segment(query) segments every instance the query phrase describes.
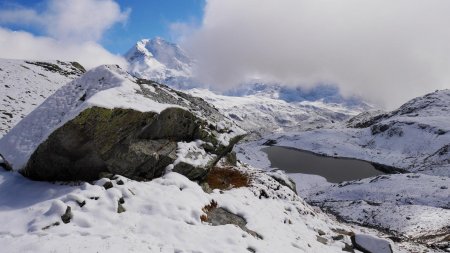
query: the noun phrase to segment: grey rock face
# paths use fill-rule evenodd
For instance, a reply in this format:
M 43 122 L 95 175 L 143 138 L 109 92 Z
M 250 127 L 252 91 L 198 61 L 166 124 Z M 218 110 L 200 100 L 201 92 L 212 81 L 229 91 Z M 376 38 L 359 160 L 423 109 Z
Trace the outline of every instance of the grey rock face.
M 215 131 L 208 128 L 207 122 L 199 118 L 189 111 L 179 108 L 168 108 L 159 114 L 151 112 L 140 112 L 128 109 L 108 109 L 97 107 L 87 109 L 55 131 L 37 149 L 32 155 L 23 171 L 24 175 L 35 180 L 55 181 L 92 180 L 98 179 L 100 174 L 107 173 L 117 174 L 137 180 L 150 180 L 163 174 L 167 166 L 173 164 L 177 158 L 177 142 L 182 141 L 188 142 L 198 139 L 203 140 L 208 146 L 208 152 L 215 154 L 205 166 L 199 167 L 183 162 L 178 162 L 172 169 L 192 179 L 198 179 L 204 176 L 209 168 L 213 166 L 222 156 L 226 155 L 239 138 L 234 139 L 226 146 L 219 144 L 215 137 Z
M 371 236 L 370 235 L 356 234 L 351 237 L 352 243 L 354 247 L 355 248 L 365 253 L 391 253 L 393 252 L 390 244 L 389 241 Z
M 263 237 L 254 231 L 248 229 L 246 226 L 247 223 L 245 219 L 226 210 L 222 208 L 213 208 L 207 212 L 207 220 L 211 225 L 216 226 L 230 224 L 236 225 L 244 231 L 257 238 L 261 239 Z

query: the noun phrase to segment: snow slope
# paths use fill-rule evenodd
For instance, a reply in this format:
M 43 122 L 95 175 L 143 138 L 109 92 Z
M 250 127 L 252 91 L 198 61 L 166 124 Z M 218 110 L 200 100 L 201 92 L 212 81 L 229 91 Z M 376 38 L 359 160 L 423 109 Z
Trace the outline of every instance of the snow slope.
M 450 127 L 450 90 L 440 90 L 412 100 L 396 110 L 389 113 L 365 113 L 350 120 L 347 128 L 323 129 L 293 133 L 279 133 L 268 136 L 261 140 L 239 144 L 235 149 L 240 160 L 249 164 L 270 170 L 270 163 L 266 154 L 261 151 L 264 142 L 269 139 L 275 140 L 277 145 L 297 148 L 331 156 L 357 158 L 404 169 L 413 173 L 380 176 L 337 184 L 328 183 L 325 179 L 315 175 L 293 174 L 291 176 L 297 184 L 297 190 L 308 202 L 331 212 L 346 221 L 377 228 L 390 233 L 401 240 L 412 240 L 448 249 L 449 226 L 450 166 L 449 152 L 450 137 L 449 133 Z
M 350 243 L 348 238 L 341 240 L 330 239 L 336 234 L 332 229 L 345 229 L 322 214 L 318 213 L 270 177 L 260 174 L 259 181 L 249 188 L 239 188 L 227 191 L 215 191 L 210 194 L 205 193 L 199 185 L 176 173 L 170 173 L 161 178 L 148 182 L 136 182 L 123 177 L 117 177 L 113 180 L 101 179 L 93 184 L 83 183 L 72 186 L 29 181 L 16 173 L 0 172 L 0 223 L 0 241 L 4 252 L 190 252 L 341 252 L 346 243 Z M 233 225 L 212 226 L 200 219 L 203 207 L 209 204 L 213 199 L 219 206 L 246 219 L 248 229 L 255 231 L 261 238 L 253 236 Z M 61 217 L 66 211 L 70 205 L 72 216 L 70 222 L 66 224 L 61 221 Z M 328 242 L 322 243 L 317 240 L 319 230 L 324 233 L 323 237 Z M 270 198 L 258 198 L 259 193 L 264 188 Z M 106 190 L 102 185 L 109 180 L 114 186 Z M 123 205 L 125 212 L 117 213 L 119 200 Z M 266 187 L 271 184 L 278 185 L 278 190 L 272 190 Z M 7 192 L 12 190 L 15 192 L 14 197 Z
M 0 138 L 23 118 L 46 99 L 50 95 L 60 87 L 83 74 L 84 70 L 77 65 L 72 63 L 59 61 L 39 62 L 16 60 L 12 60 L 0 59 Z
M 345 120 L 371 107 L 357 98 L 343 98 L 336 87 L 323 85 L 309 90 L 298 88 L 288 88 L 278 84 L 268 84 L 257 82 L 244 84 L 237 88 L 226 91 L 223 95 L 219 95 L 213 91 L 202 88 L 209 86 L 196 81 L 194 75 L 195 61 L 186 54 L 178 45 L 166 41 L 160 38 L 141 40 L 131 49 L 127 52 L 125 56 L 129 63 L 128 71 L 135 76 L 157 81 L 187 92 L 191 95 L 201 97 L 215 106 L 224 114 L 234 119 L 240 126 L 249 131 L 261 134 L 276 131 L 294 131 L 327 127 L 332 127 L 334 123 Z
M 412 172 L 419 172 L 434 175 L 450 176 L 450 90 L 440 90 L 412 100 L 402 106 L 398 109 L 389 113 L 367 118 L 362 117 L 359 126 L 364 128 L 324 129 L 267 137 L 277 139 L 279 145 L 293 147 L 333 156 L 358 158 L 400 168 Z M 353 126 L 359 123 L 352 121 Z
M 216 128 L 229 130 L 220 134 L 216 138 L 224 143 L 237 135 L 245 133 L 230 120 L 217 113 L 211 112 L 201 107 L 200 103 L 194 104 L 189 101 L 180 93 L 165 86 L 150 82 L 146 83 L 140 83 L 133 77 L 116 65 L 101 66 L 88 71 L 81 77 L 63 86 L 36 109 L 26 117 L 0 140 L 0 153 L 17 171 L 23 167 L 32 153 L 48 136 L 54 130 L 76 116 L 87 107 L 97 106 L 105 108 L 117 108 L 132 109 L 144 112 L 149 111 L 159 113 L 169 107 L 180 107 L 191 111 L 201 118 L 206 118 L 217 124 Z
M 224 114 L 236 121 L 241 127 L 260 136 L 274 132 L 280 132 L 309 130 L 319 128 L 333 128 L 340 125 L 341 122 L 360 112 L 361 108 L 349 108 L 339 104 L 329 104 L 319 101 L 286 102 L 286 101 L 262 95 L 248 95 L 240 97 L 232 96 L 218 95 L 208 90 L 200 89 L 193 89 L 185 91 L 190 94 L 204 99 L 216 107 Z

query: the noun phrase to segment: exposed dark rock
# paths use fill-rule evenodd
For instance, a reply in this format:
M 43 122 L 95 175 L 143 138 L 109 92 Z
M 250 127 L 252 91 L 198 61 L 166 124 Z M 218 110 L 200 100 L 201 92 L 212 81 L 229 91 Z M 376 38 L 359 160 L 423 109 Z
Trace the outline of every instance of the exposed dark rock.
M 76 201 L 79 206 L 82 207 L 86 205 L 86 201 L 84 199 L 82 202 L 78 201 Z
M 335 240 L 343 240 L 344 239 L 344 235 L 340 234 L 341 235 L 332 236 L 332 239 Z
M 65 65 L 71 69 L 69 70 L 65 70 L 56 64 L 46 62 L 42 62 L 36 61 L 37 62 L 30 61 L 26 61 L 27 64 L 39 66 L 48 71 L 58 73 L 65 76 L 74 75 L 78 75 L 78 76 L 86 72 L 86 71 L 82 65 L 76 62 L 67 63 L 59 61 L 58 60 L 58 64 Z M 22 67 L 26 68 L 28 67 L 26 67 L 22 65 Z
M 85 110 L 76 117 L 56 130 L 34 151 L 22 173 L 33 180 L 60 181 L 93 181 L 111 174 L 116 174 L 137 180 L 149 180 L 161 176 L 168 165 L 173 164 L 177 158 L 177 141 L 184 141 L 188 142 L 198 139 L 211 144 L 204 150 L 216 155 L 206 166 L 199 167 L 183 162 L 179 162 L 174 166 L 173 171 L 180 173 L 191 179 L 199 179 L 204 177 L 209 169 L 223 156 L 229 153 L 234 145 L 242 136 L 237 136 L 231 139 L 226 147 L 220 143 L 216 137 L 217 133 L 207 127 L 207 122 L 200 119 L 190 112 L 179 108 L 168 108 L 159 114 L 152 112 L 141 112 L 129 109 L 108 109 L 97 107 L 93 107 Z
M 321 243 L 326 245 L 328 242 L 328 240 L 326 238 L 316 235 L 316 240 Z
M 71 211 L 71 207 L 69 206 L 67 206 L 65 213 L 61 216 L 62 222 L 66 224 L 70 222 L 73 217 L 73 215 Z
M 277 144 L 277 141 L 272 139 L 269 139 L 262 144 L 262 145 L 267 146 L 272 146 Z
M 12 167 L 11 166 L 5 158 L 0 154 L 0 167 L 8 171 L 12 171 Z
M 259 239 L 262 239 L 262 236 L 255 232 L 256 231 L 249 230 L 246 226 L 247 223 L 244 218 L 243 218 L 224 209 L 219 207 L 219 208 L 214 207 L 207 210 L 206 211 L 207 217 L 205 221 L 209 223 L 213 226 L 218 226 L 222 225 L 231 224 L 235 225 L 242 229 L 242 230 Z
M 60 222 L 56 222 L 54 223 L 49 225 L 42 228 L 42 230 L 46 230 L 54 226 L 56 226 L 60 225 Z
M 151 124 L 145 127 L 141 134 L 140 138 L 147 139 L 155 140 L 162 139 L 169 139 L 177 141 L 184 141 L 188 142 L 192 140 L 199 135 L 198 131 L 200 124 L 200 119 L 196 118 L 193 114 L 183 109 L 179 108 L 168 108 L 155 117 Z
M 123 205 L 125 202 L 123 198 L 120 198 L 118 201 L 118 206 L 117 213 L 121 213 L 126 211 L 126 210 L 123 206 Z
M 105 183 L 104 182 L 103 187 L 107 190 L 113 187 L 113 185 L 111 181 L 109 181 Z

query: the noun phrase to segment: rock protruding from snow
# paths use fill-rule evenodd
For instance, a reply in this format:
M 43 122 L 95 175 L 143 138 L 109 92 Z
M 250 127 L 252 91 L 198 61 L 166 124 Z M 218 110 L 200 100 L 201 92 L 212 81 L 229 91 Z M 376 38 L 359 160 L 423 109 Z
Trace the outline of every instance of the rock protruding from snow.
M 0 141 L 0 152 L 12 165 L 15 170 L 22 169 L 35 149 L 42 143 L 57 129 L 64 126 L 66 122 L 75 118 L 88 108 L 95 107 L 102 108 L 102 112 L 87 121 L 79 120 L 81 125 L 74 124 L 73 130 L 78 131 L 82 128 L 92 127 L 96 131 L 96 136 L 104 136 L 103 142 L 115 134 L 120 134 L 122 130 L 121 125 L 113 126 L 103 122 L 102 128 L 95 129 L 101 125 L 94 125 L 105 119 L 112 112 L 107 109 L 113 109 L 112 114 L 120 118 L 124 110 L 113 110 L 118 108 L 130 109 L 140 115 L 146 112 L 160 115 L 161 124 L 156 120 L 153 125 L 137 123 L 135 134 L 142 132 L 142 139 L 171 139 L 183 126 L 190 129 L 185 133 L 191 133 L 194 128 L 191 121 L 203 122 L 206 127 L 197 129 L 198 137 L 203 143 L 198 143 L 193 139 L 180 141 L 175 143 L 176 163 L 200 166 L 199 161 L 209 161 L 210 159 L 196 159 L 200 156 L 206 157 L 213 151 L 220 157 L 223 153 L 229 152 L 236 139 L 245 133 L 233 122 L 224 116 L 216 109 L 202 99 L 172 89 L 168 87 L 151 81 L 135 78 L 116 66 L 101 66 L 87 72 L 86 74 L 63 87 L 50 97 L 40 106 L 23 120 L 3 138 Z M 173 111 L 178 112 L 180 108 L 189 112 L 190 118 L 183 113 L 166 113 L 169 107 Z M 109 127 L 114 129 L 109 137 L 101 130 Z M 78 141 L 82 142 L 89 136 L 82 132 L 78 136 Z M 173 116 L 173 120 L 178 120 L 179 125 L 167 118 Z M 145 127 L 156 132 L 146 133 Z M 57 138 L 52 140 L 58 142 L 63 139 Z M 171 140 L 176 142 L 180 138 L 175 138 Z M 126 126 L 126 122 L 123 122 L 122 127 Z M 60 138 L 65 138 L 63 133 Z
M 214 137 L 220 135 L 215 129 L 210 127 L 211 123 L 200 119 L 187 110 L 179 108 L 167 108 L 159 114 L 151 112 L 143 112 L 127 109 L 108 109 L 97 107 L 93 107 L 85 110 L 73 119 L 54 131 L 37 149 L 32 155 L 22 174 L 35 180 L 58 181 L 89 181 L 99 179 L 100 174 L 107 173 L 117 174 L 137 180 L 149 180 L 162 176 L 168 166 L 174 171 L 184 175 L 193 180 L 202 178 L 206 173 L 220 158 L 228 153 L 240 138 L 239 134 L 233 138 L 225 145 Z
M 0 138 L 19 122 L 23 118 L 39 105 L 49 96 L 62 86 L 83 74 L 85 71 L 81 65 L 75 62 L 66 62 L 56 61 L 42 62 L 0 59 Z
M 353 236 L 352 237 L 352 242 L 355 248 L 365 253 L 393 253 L 390 243 L 386 240 L 374 237 L 375 236 L 361 234 L 357 234 Z

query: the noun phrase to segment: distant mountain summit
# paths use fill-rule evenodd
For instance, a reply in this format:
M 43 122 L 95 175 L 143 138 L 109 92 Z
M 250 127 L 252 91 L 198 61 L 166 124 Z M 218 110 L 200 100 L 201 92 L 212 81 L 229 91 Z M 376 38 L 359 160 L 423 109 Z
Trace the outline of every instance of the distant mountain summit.
M 143 39 L 137 42 L 125 55 L 125 57 L 129 64 L 128 71 L 135 76 L 141 78 L 149 79 L 169 84 L 174 83 L 174 78 L 178 83 L 181 80 L 186 80 L 192 77 L 192 70 L 194 62 L 178 45 L 167 41 L 161 38 L 157 37 L 153 39 Z

